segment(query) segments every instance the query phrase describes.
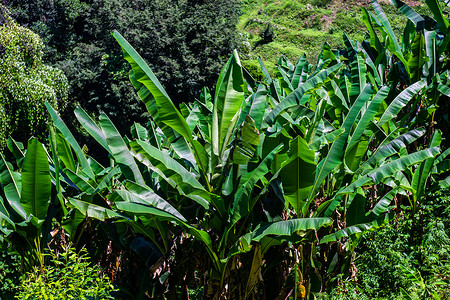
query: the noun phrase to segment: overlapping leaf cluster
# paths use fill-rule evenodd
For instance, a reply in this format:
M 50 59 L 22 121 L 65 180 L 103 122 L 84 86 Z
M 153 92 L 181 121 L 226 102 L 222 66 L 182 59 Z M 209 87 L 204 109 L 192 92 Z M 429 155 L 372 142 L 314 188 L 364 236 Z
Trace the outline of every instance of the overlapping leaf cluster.
M 191 289 L 200 288 L 205 299 L 218 298 L 242 299 L 263 294 L 268 298 L 293 296 L 302 298 L 331 287 L 331 279 L 338 274 L 351 275 L 353 252 L 364 232 L 379 228 L 393 217 L 401 202 L 409 203 L 412 214 L 416 213 L 430 189 L 449 187 L 447 149 L 442 149 L 443 134 L 434 123 L 449 91 L 446 59 L 448 44 L 448 23 L 434 0 L 428 2 L 435 18 L 422 18 L 403 2 L 394 2 L 409 19 L 400 45 L 380 7 L 374 0 L 375 15 L 364 11 L 370 39 L 360 44 L 345 37 L 347 49 L 333 50 L 325 44 L 314 68 L 307 63 L 304 55 L 295 65 L 282 56 L 279 61 L 277 77 L 272 79 L 260 61 L 266 82 L 256 82 L 241 65 L 237 52 L 233 54 L 221 72 L 213 95 L 205 88 L 199 100 L 176 107 L 154 74 L 137 52 L 117 31 L 113 33 L 131 67 L 130 79 L 153 119 L 145 127 L 136 123 L 131 129 L 131 138 L 121 136 L 111 120 L 103 114 L 96 123 L 79 107 L 74 113 L 87 132 L 103 147 L 111 162 L 109 166 L 102 166 L 83 151 L 54 109 L 47 105 L 55 127 L 51 132 L 51 151 L 47 151 L 36 139 L 31 139 L 26 151 L 11 139 L 9 146 L 16 159 L 18 169 L 2 157 L 0 178 L 3 189 L 1 212 L 3 237 L 17 250 L 24 249 L 35 255 L 27 256 L 30 265 L 36 264 L 50 228 L 52 218 L 56 216 L 72 240 L 79 242 L 88 227 L 103 230 L 106 226 L 121 248 L 135 251 L 142 263 L 137 268 L 147 273 L 136 292 L 141 297 L 151 290 L 179 297 Z M 148 274 L 159 279 L 152 281 Z

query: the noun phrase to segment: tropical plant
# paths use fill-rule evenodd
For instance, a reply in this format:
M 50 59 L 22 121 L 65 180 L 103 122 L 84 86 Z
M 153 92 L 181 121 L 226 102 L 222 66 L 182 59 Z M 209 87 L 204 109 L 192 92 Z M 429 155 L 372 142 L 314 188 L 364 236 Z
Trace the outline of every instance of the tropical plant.
M 447 150 L 442 149 L 443 133 L 434 126 L 432 106 L 440 105 L 447 90 L 447 70 L 419 63 L 420 74 L 431 68 L 437 72 L 431 76 L 414 74 L 412 60 L 405 60 L 414 47 L 397 50 L 382 12 L 374 1 L 376 15 L 369 17 L 384 38 L 380 39 L 372 32 L 364 47 L 345 37 L 347 48 L 335 52 L 325 43 L 314 68 L 302 56 L 295 65 L 283 56 L 279 59 L 276 77 L 272 77 L 260 59 L 264 82 L 256 82 L 241 65 L 239 55 L 235 51 L 220 73 L 214 94 L 204 87 L 199 100 L 176 107 L 160 82 L 141 56 L 116 30 L 113 34 L 131 67 L 129 78 L 152 118 L 145 127 L 135 122 L 131 129 L 131 137 L 123 137 L 109 117 L 102 113 L 96 122 L 82 108 L 75 109 L 75 116 L 86 131 L 100 146 L 111 161 L 101 164 L 88 155 L 85 147 L 81 147 L 51 104 L 45 103 L 54 125 L 50 131 L 50 151 L 32 138 L 26 150 L 11 138 L 8 146 L 16 160 L 15 167 L 2 156 L 1 185 L 4 198 L 0 218 L 5 240 L 13 247 L 20 247 L 15 240 L 26 241 L 29 253 L 41 253 L 53 222 L 57 225 L 62 240 L 68 235 L 76 247 L 86 246 L 95 259 L 102 260 L 112 277 L 127 267 L 125 261 L 136 262 L 135 274 L 142 274 L 128 293 L 129 297 L 143 299 L 148 295 L 177 298 L 190 296 L 194 290 L 205 298 L 251 298 L 263 294 L 268 298 L 310 298 L 313 293 L 328 291 L 336 284 L 355 277 L 355 251 L 365 233 L 380 229 L 409 205 L 412 221 L 429 200 L 429 192 L 449 185 Z M 27 188 L 36 182 L 54 191 L 34 200 L 46 202 L 36 211 L 30 211 Z M 43 255 L 33 255 L 28 265 L 44 267 Z M 418 25 L 413 32 L 409 26 L 412 41 L 422 34 Z M 367 51 L 375 49 L 380 53 L 374 63 Z M 34 236 L 22 229 L 21 221 L 34 230 Z M 397 75 L 385 76 L 387 67 L 392 72 L 397 68 Z M 30 174 L 33 166 L 44 172 Z
M 6 240 L 22 258 L 22 262 L 26 269 L 29 269 L 35 265 L 43 266 L 43 261 L 42 250 L 50 230 L 51 222 L 49 211 L 51 195 L 51 180 L 48 160 L 46 152 L 43 145 L 35 138 L 30 138 L 26 153 L 23 153 L 20 145 L 10 138 L 10 144 L 19 163 L 20 173 L 15 170 L 12 164 L 7 162 L 3 154 L 1 154 L 0 161 L 0 181 L 2 186 L 1 207 L 1 230 L 4 235 Z
M 306 74 L 304 58 L 295 67 L 285 59 L 280 60 L 280 77 L 275 81 L 266 73 L 270 86 L 258 85 L 241 68 L 236 54 L 228 61 L 219 78 L 213 104 L 207 89 L 203 90 L 202 99 L 191 105 L 182 105 L 178 111 L 152 72 L 132 47 L 116 31 L 115 35 L 132 67 L 130 78 L 153 118 L 150 133 L 137 124 L 134 128 L 134 140 L 122 141 L 105 115 L 100 118 L 100 125 L 91 122 L 86 128 L 115 158 L 128 182 L 107 197 L 113 208 L 102 213 L 101 218 L 117 216 L 112 212 L 134 215 L 132 227 L 153 228 L 160 234 L 157 238 L 145 232 L 162 254 L 168 253 L 170 242 L 160 220 L 169 220 L 201 242 L 211 260 L 204 294 L 211 298 L 213 291 L 230 295 L 240 290 L 245 298 L 258 288 L 258 276 L 265 253 L 284 240 L 303 246 L 293 248 L 294 254 L 286 265 L 286 271 L 296 278 L 294 291 L 307 295 L 310 291 L 321 287 L 311 287 L 311 279 L 317 271 L 316 265 L 324 265 L 320 281 L 325 286 L 334 273 L 350 269 L 353 251 L 364 231 L 376 229 L 390 219 L 389 206 L 399 187 L 391 182 L 404 168 L 434 157 L 440 152 L 437 147 L 407 153 L 407 146 L 425 133 L 423 129 L 403 130 L 396 124 L 395 113 L 416 96 L 426 83 L 418 82 L 399 94 L 391 93 L 388 86 L 354 85 L 365 81 L 366 73 L 357 63 L 362 61 L 357 57 L 356 62 L 346 65 L 325 45 L 319 63 L 312 75 Z M 335 211 L 338 216 L 335 230 L 321 232 L 321 244 L 330 244 L 344 237 L 349 237 L 343 252 L 334 246 L 323 248 L 311 230 L 329 225 Z M 385 195 L 373 197 L 373 209 L 366 214 L 366 193 L 360 186 L 379 184 L 379 191 L 385 190 Z M 232 271 L 249 250 L 253 255 L 252 264 L 234 276 Z M 88 216 L 96 218 L 93 205 L 73 199 L 71 203 Z M 283 205 L 269 209 L 265 203 L 270 198 L 282 200 Z M 238 288 L 239 283 L 228 281 L 246 275 L 245 286 Z M 336 81 L 348 86 L 347 93 L 338 92 Z M 266 217 L 261 218 L 255 212 L 260 204 Z M 358 70 L 348 80 L 346 68 Z M 319 249 L 328 253 L 319 259 L 314 256 Z M 291 288 L 279 286 L 277 293 L 287 293 Z M 299 237 L 292 236 L 293 231 L 308 230 Z M 313 256 L 311 261 L 299 258 Z M 227 290 L 233 284 L 237 285 L 235 289 Z

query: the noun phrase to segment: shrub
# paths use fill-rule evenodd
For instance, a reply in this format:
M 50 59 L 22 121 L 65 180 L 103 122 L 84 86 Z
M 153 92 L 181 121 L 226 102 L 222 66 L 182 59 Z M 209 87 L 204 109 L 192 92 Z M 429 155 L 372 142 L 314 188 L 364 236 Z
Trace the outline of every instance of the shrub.
M 17 289 L 20 285 L 20 270 L 21 266 L 20 261 L 20 256 L 16 255 L 3 251 L 0 255 L 0 299 L 12 299 Z
M 85 248 L 78 255 L 74 249 L 68 248 L 59 254 L 54 251 L 50 251 L 50 264 L 41 269 L 37 268 L 33 271 L 27 274 L 20 287 L 20 291 L 16 297 L 18 299 L 53 299 L 57 300 L 74 299 L 114 299 L 110 293 L 115 290 L 106 276 L 102 277 L 99 275 L 101 271 L 98 266 L 90 266 Z
M 11 135 L 23 141 L 32 135 L 45 137 L 48 119 L 44 113 L 45 109 L 44 104 L 46 100 L 56 107 L 61 107 L 67 98 L 68 82 L 63 73 L 59 70 L 42 63 L 43 47 L 42 41 L 37 34 L 26 28 L 18 25 L 8 14 L 4 8 L 0 5 L 0 12 L 3 22 L 0 26 L 0 143 L 0 149 L 4 148 L 7 138 Z

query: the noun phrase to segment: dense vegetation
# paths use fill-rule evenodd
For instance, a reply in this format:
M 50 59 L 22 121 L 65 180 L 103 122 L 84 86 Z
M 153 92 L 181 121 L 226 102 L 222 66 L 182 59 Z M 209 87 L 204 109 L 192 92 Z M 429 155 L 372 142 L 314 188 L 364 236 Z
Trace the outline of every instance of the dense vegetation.
M 325 41 L 334 49 L 339 49 L 345 46 L 342 35 L 347 34 L 352 40 L 361 41 L 365 38 L 367 31 L 363 19 L 362 8 L 374 12 L 369 0 L 326 0 L 322 1 L 312 0 L 287 0 L 279 1 L 245 0 L 242 7 L 243 12 L 237 27 L 238 31 L 248 40 L 248 51 L 244 52 L 243 65 L 256 75 L 260 73 L 257 60 L 258 56 L 264 60 L 270 73 L 276 73 L 276 60 L 280 55 L 284 55 L 292 61 L 297 60 L 302 54 L 306 52 L 308 62 L 315 64 L 322 45 Z M 382 1 L 380 4 L 389 20 L 395 35 L 400 39 L 405 25 L 404 15 L 398 13 L 398 10 L 387 1 Z M 413 1 L 405 1 L 420 14 L 431 14 L 428 8 L 423 2 Z
M 334 50 L 324 43 L 314 66 L 303 56 L 294 64 L 283 55 L 279 58 L 274 76 L 259 59 L 262 80 L 255 80 L 243 66 L 236 50 L 221 71 L 214 92 L 203 87 L 198 100 L 176 106 L 168 93 L 136 49 L 116 30 L 113 34 L 131 68 L 129 78 L 151 117 L 147 124 L 134 123 L 125 138 L 105 113 L 94 119 L 81 107 L 75 108 L 75 116 L 84 130 L 99 146 L 98 154 L 106 163 L 100 163 L 88 154 L 77 141 L 51 102 L 45 104 L 53 123 L 46 146 L 36 138 L 29 139 L 27 147 L 11 138 L 8 143 L 9 157 L 0 155 L 0 215 L 1 245 L 8 254 L 3 265 L 16 264 L 19 254 L 23 273 L 28 272 L 16 295 L 25 290 L 52 293 L 62 272 L 68 280 L 89 265 L 67 248 L 86 249 L 94 262 L 100 265 L 105 275 L 96 287 L 90 280 L 96 270 L 81 271 L 88 279 L 79 288 L 80 294 L 94 290 L 108 297 L 136 299 L 160 298 L 227 299 L 361 299 L 366 298 L 445 299 L 449 292 L 449 253 L 444 245 L 450 244 L 448 214 L 450 167 L 447 129 L 450 88 L 448 64 L 450 24 L 435 0 L 426 1 L 431 15 L 423 17 L 398 0 L 394 3 L 405 17 L 406 25 L 400 39 L 394 32 L 381 6 L 374 0 L 373 11 L 361 10 L 369 39 L 357 41 L 343 36 L 344 47 Z M 14 293 L 17 280 L 2 288 Z M 61 264 L 58 255 L 71 260 Z M 109 284 L 108 278 L 116 285 L 116 292 Z M 56 297 L 67 297 L 62 290 Z M 46 276 L 56 271 L 57 277 Z
M 235 27 L 238 20 L 239 12 L 238 2 L 234 0 L 205 1 L 143 0 L 128 1 L 124 0 L 98 0 L 94 1 L 74 0 L 51 0 L 33 1 L 9 0 L 5 2 L 11 13 L 18 23 L 29 28 L 41 36 L 45 45 L 44 60 L 63 71 L 69 81 L 69 109 L 63 115 L 69 120 L 76 105 L 80 105 L 92 115 L 98 116 L 103 112 L 108 114 L 116 123 L 120 131 L 124 134 L 134 121 L 145 122 L 148 118 L 144 107 L 129 84 L 128 74 L 119 48 L 111 35 L 111 30 L 119 30 L 135 46 L 147 61 L 176 103 L 191 101 L 199 97 L 199 91 L 204 86 L 212 88 L 217 80 L 217 70 L 223 66 L 232 50 L 237 47 Z

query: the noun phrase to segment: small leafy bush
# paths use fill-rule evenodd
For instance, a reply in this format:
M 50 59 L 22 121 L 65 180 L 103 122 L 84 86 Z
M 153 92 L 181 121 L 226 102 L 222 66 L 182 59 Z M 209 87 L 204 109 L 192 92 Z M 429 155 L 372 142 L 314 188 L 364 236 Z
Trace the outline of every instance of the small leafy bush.
M 14 294 L 16 290 L 20 285 L 20 271 L 21 267 L 20 260 L 20 256 L 16 255 L 3 251 L 0 255 L 0 299 L 13 299 Z
M 87 251 L 83 248 L 78 255 L 74 249 L 69 248 L 62 252 L 57 254 L 54 250 L 50 252 L 50 264 L 41 269 L 37 268 L 33 271 L 28 273 L 20 286 L 20 290 L 16 298 L 19 299 L 82 299 L 114 299 L 110 294 L 115 290 L 108 277 L 100 277 L 100 268 L 97 266 L 91 266 L 88 260 Z
M 401 217 L 395 222 L 378 231 L 364 235 L 362 246 L 359 250 L 355 264 L 357 271 L 357 284 L 353 281 L 345 281 L 338 284 L 329 295 L 320 295 L 319 299 L 351 299 L 355 296 L 359 299 L 396 299 L 409 295 L 424 299 L 436 297 L 447 299 L 450 292 L 448 281 L 450 277 L 450 242 L 448 222 L 444 216 L 448 214 L 449 191 L 443 190 L 429 195 L 429 199 L 423 206 L 422 210 L 415 220 L 406 217 Z

